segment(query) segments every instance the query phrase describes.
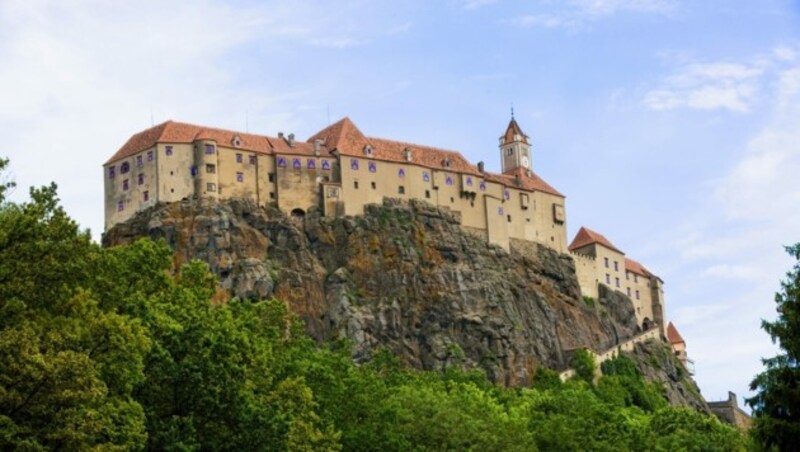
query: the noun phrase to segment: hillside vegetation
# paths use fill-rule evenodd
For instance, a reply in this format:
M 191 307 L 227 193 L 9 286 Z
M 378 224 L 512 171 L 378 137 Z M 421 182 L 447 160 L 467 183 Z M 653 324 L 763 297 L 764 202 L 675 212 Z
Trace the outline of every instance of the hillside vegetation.
M 194 261 L 173 272 L 173 252 L 166 244 L 143 239 L 124 246 L 102 249 L 59 207 L 54 186 L 31 190 L 31 201 L 21 204 L 5 203 L 0 195 L 0 450 L 92 449 L 388 450 L 742 450 L 747 442 L 736 430 L 695 411 L 667 406 L 659 387 L 645 382 L 632 362 L 623 357 L 605 364 L 606 375 L 595 384 L 581 379 L 561 384 L 555 373 L 539 367 L 529 388 L 508 388 L 491 383 L 482 372 L 409 370 L 391 352 L 379 351 L 359 366 L 353 363 L 348 342 L 334 341 L 319 345 L 280 300 L 225 300 L 206 264 Z

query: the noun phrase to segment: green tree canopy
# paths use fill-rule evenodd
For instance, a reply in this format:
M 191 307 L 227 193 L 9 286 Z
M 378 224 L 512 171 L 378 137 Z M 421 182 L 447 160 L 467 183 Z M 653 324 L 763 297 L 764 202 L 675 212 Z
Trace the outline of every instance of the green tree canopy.
M 757 391 L 756 396 L 745 401 L 751 406 L 755 417 L 753 431 L 755 437 L 765 448 L 776 447 L 780 450 L 788 450 L 796 448 L 800 435 L 800 295 L 800 243 L 785 249 L 797 261 L 781 283 L 781 291 L 775 295 L 778 317 L 773 322 L 762 320 L 762 327 L 778 345 L 782 351 L 776 356 L 762 360 L 766 370 L 754 378 L 750 386 L 751 390 Z

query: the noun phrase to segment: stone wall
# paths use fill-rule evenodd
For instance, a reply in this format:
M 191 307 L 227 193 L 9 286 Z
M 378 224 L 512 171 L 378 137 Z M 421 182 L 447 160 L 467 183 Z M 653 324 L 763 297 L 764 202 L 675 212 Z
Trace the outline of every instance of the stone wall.
M 597 262 L 595 257 L 585 254 L 576 253 L 570 252 L 570 256 L 573 258 L 579 283 L 581 289 L 582 295 L 594 298 L 598 298 Z
M 742 430 L 747 430 L 751 427 L 752 421 L 751 416 L 739 407 L 736 394 L 729 391 L 727 400 L 721 401 L 708 402 L 708 405 L 711 411 L 722 421 L 735 426 Z

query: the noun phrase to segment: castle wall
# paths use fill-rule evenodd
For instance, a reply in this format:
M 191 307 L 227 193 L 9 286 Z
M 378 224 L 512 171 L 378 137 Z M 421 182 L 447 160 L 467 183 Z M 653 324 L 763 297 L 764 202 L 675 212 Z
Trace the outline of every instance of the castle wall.
M 256 155 L 257 163 L 257 173 L 256 177 L 258 202 L 263 205 L 274 202 L 277 203 L 277 177 L 275 163 L 275 158 L 273 155 L 259 154 Z
M 275 155 L 278 206 L 283 212 L 290 213 L 297 208 L 305 212 L 312 207 L 322 207 L 322 184 L 333 180 L 336 170 L 336 159 L 328 157 L 304 156 L 296 155 Z M 327 163 L 323 168 L 323 161 Z
M 653 321 L 654 317 L 652 306 L 652 282 L 650 277 L 645 276 L 630 271 L 626 272 L 627 286 L 626 292 L 633 302 L 636 313 L 637 323 L 641 325 L 644 320 Z
M 194 163 L 191 170 L 191 173 L 194 180 L 194 194 L 201 197 L 206 197 L 215 199 L 219 199 L 219 174 L 220 170 L 219 159 L 219 150 L 214 140 L 199 140 L 194 142 Z
M 502 200 L 485 194 L 484 200 L 487 216 L 487 236 L 490 243 L 496 244 L 509 251 L 509 245 L 508 224 Z
M 191 168 L 194 162 L 193 144 L 158 144 L 156 158 L 157 162 L 158 194 L 157 199 L 161 202 L 173 202 L 194 195 L 194 181 L 191 175 Z
M 157 175 L 156 148 L 154 147 L 127 158 L 103 166 L 105 209 L 105 227 L 108 228 L 117 223 L 128 219 L 137 211 L 157 202 Z
M 574 253 L 570 253 L 575 263 L 576 272 L 582 295 L 597 299 L 599 298 L 598 287 L 598 281 L 597 277 L 598 273 L 597 268 L 597 261 L 595 257 L 586 254 Z
M 257 204 L 261 204 L 258 187 L 260 182 L 257 153 L 233 148 L 219 147 L 218 154 L 219 169 L 218 176 L 219 185 L 218 190 L 219 197 L 224 198 L 236 197 L 241 198 L 248 198 L 254 200 Z

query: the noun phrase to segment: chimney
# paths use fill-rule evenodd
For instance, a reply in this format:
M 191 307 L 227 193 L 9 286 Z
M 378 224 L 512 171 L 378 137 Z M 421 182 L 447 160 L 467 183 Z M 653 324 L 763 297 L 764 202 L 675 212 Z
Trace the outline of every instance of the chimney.
M 287 141 L 290 147 L 294 147 L 295 141 L 295 135 L 292 133 L 290 133 L 289 132 Z
M 404 154 L 405 160 L 409 162 L 412 161 L 412 153 L 410 148 L 406 147 L 404 150 Z
M 477 165 L 478 166 L 478 170 L 480 173 L 484 173 L 485 172 L 485 168 L 484 165 L 485 165 L 483 161 L 479 161 Z
M 315 139 L 314 142 L 314 154 L 315 156 L 319 156 L 320 154 L 321 147 L 323 140 L 321 139 Z
M 280 139 L 284 139 L 284 133 L 282 132 L 278 132 L 278 138 Z

